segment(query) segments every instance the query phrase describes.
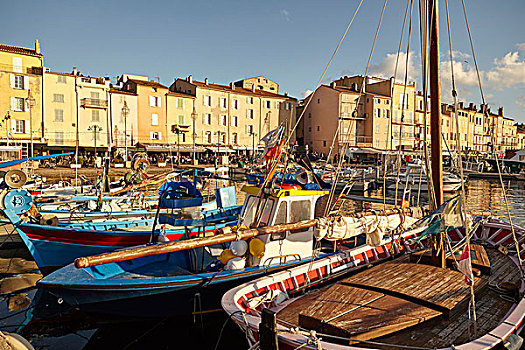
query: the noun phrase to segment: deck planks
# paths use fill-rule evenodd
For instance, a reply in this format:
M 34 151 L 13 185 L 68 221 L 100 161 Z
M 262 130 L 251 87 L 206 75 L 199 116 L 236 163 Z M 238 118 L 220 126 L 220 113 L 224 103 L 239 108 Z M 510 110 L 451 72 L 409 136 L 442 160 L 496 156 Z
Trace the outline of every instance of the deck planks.
M 299 313 L 299 326 L 327 334 L 361 340 L 366 340 L 401 330 L 440 316 L 441 312 L 398 298 L 381 293 L 362 289 L 341 284 L 337 284 L 320 294 L 305 310 Z
M 372 290 L 403 298 L 442 312 L 447 319 L 462 309 L 468 302 L 470 295 L 469 287 L 464 283 L 464 275 L 459 272 L 427 265 L 402 262 L 391 262 L 393 263 L 379 265 L 342 281 L 341 283 L 351 286 Z M 476 293 L 483 291 L 488 283 L 485 279 L 474 278 L 474 288 Z

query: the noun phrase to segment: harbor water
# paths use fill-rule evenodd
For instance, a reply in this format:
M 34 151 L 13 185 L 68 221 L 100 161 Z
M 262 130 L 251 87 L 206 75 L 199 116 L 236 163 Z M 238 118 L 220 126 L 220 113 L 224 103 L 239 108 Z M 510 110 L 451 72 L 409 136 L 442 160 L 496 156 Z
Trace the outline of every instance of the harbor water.
M 19 292 L 3 296 L 0 305 L 0 330 L 19 333 L 31 342 L 35 349 L 176 349 L 190 347 L 196 349 L 247 349 L 247 344 L 244 334 L 230 321 L 225 313 L 219 309 L 182 318 L 169 317 L 155 318 L 141 318 L 137 315 L 124 317 L 89 313 L 68 306 L 59 299 L 43 290 L 32 287 Z M 499 181 L 479 179 L 469 180 L 467 191 L 467 209 L 474 211 L 488 211 L 508 222 L 508 216 L 502 190 Z M 525 182 L 506 182 L 508 205 L 514 225 L 525 226 Z M 3 262 L 0 272 L 2 283 L 15 275 L 5 271 L 12 270 L 12 258 L 30 259 L 24 247 L 15 249 L 2 249 L 0 257 Z M 349 201 L 345 205 L 344 210 L 355 210 L 363 207 L 382 208 L 382 204 L 365 204 Z M 370 196 L 379 197 L 383 194 L 381 189 L 373 191 Z M 412 193 L 410 200 L 410 205 L 415 205 L 417 200 Z M 420 204 L 424 204 L 428 198 L 423 194 L 420 199 Z M 174 298 L 173 303 L 179 302 Z

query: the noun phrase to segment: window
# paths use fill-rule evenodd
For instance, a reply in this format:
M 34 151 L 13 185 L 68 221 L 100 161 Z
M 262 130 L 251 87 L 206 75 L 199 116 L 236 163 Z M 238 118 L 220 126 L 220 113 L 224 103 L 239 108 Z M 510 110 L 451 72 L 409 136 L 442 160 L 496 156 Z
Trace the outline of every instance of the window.
M 14 120 L 14 122 L 13 129 L 14 133 L 25 133 L 24 120 Z
M 211 106 L 212 104 L 212 97 L 208 95 L 205 95 L 204 98 L 204 105 L 207 106 Z
M 317 126 L 317 131 L 320 131 L 320 126 Z
M 279 208 L 276 214 L 274 225 L 280 224 L 287 223 L 287 202 L 282 202 L 280 203 Z M 271 240 L 281 240 L 285 238 L 286 236 L 286 231 L 284 232 L 271 234 L 270 239 Z
M 266 101 L 266 108 L 269 108 L 267 109 L 271 108 L 271 101 L 267 100 L 269 101 Z
M 220 118 L 220 125 L 225 126 L 227 126 L 227 116 L 225 115 L 221 115 Z
M 275 108 L 279 110 L 281 107 L 281 103 L 280 102 L 276 102 L 276 104 Z
M 184 100 L 181 98 L 177 98 L 177 108 L 182 109 L 184 108 Z
M 150 132 L 150 139 L 153 140 L 161 140 L 161 132 Z
M 290 222 L 297 222 L 311 219 L 311 204 L 310 200 L 303 200 L 299 201 L 292 201 L 290 208 Z M 307 229 L 295 230 L 293 231 L 295 232 L 309 231 L 309 228 L 305 228 Z
M 157 92 L 157 88 L 153 87 L 152 88 L 152 92 Z
M 23 98 L 12 97 L 11 100 L 11 109 L 14 111 L 24 111 L 25 109 L 25 102 Z
M 390 118 L 390 110 L 386 109 L 388 110 L 385 110 L 385 116 L 386 118 Z
M 317 99 L 317 103 L 320 104 L 320 99 Z
M 220 133 L 220 143 L 225 144 L 226 142 L 226 133 Z
M 212 137 L 211 132 L 207 132 L 206 131 L 205 136 L 206 143 L 211 144 L 212 142 Z
M 380 129 L 381 129 L 379 124 L 376 124 L 376 133 L 379 134 L 380 133 Z
M 63 110 L 61 109 L 55 109 L 55 120 L 53 121 L 58 122 L 63 122 Z
M 99 122 L 100 120 L 100 115 L 99 110 L 93 110 L 91 111 L 92 117 L 92 121 L 95 122 Z
M 248 97 L 247 100 L 248 104 L 253 104 L 254 102 L 254 98 L 252 97 Z
M 153 96 L 149 96 L 149 102 L 151 107 L 160 107 L 160 97 Z
M 326 140 L 323 140 L 323 147 L 326 147 L 327 143 Z
M 308 115 L 308 118 L 311 119 L 311 113 L 309 111 Z
M 53 94 L 53 102 L 60 103 L 64 103 L 64 95 L 62 94 Z
M 94 91 L 90 92 L 91 99 L 93 99 L 98 100 L 100 97 L 100 93 L 98 92 L 92 92 Z
M 220 107 L 223 108 L 227 108 L 226 98 L 220 98 Z
M 238 118 L 237 116 L 233 116 L 232 119 L 232 126 L 237 127 L 238 125 Z
M 13 87 L 16 89 L 24 89 L 24 77 L 22 76 L 15 75 L 14 78 L 14 83 Z
M 310 128 L 309 126 L 308 131 L 311 132 L 312 130 L 311 126 Z
M 66 83 L 66 77 L 64 76 L 59 75 L 58 77 L 57 75 L 57 83 Z
M 408 94 L 406 93 L 400 93 L 399 98 L 399 108 L 407 108 L 409 107 L 408 102 Z
M 291 110 L 291 103 L 287 102 L 285 102 L 285 110 Z
M 248 118 L 253 119 L 254 119 L 254 111 L 253 109 L 249 109 L 247 110 Z
M 63 145 L 64 143 L 64 132 L 62 131 L 55 131 L 55 141 L 56 145 Z
M 205 115 L 204 113 L 203 124 L 207 125 L 211 125 L 212 123 L 212 115 L 210 113 L 206 113 Z
M 237 133 L 233 133 L 232 136 L 232 144 L 236 145 L 238 142 L 238 135 Z
M 22 60 L 22 58 L 17 57 L 13 57 L 12 62 L 13 60 L 13 72 L 18 73 L 23 73 Z
M 248 125 L 247 127 L 247 131 L 248 135 L 252 135 L 254 134 L 254 130 L 253 125 Z
M 151 125 L 154 126 L 158 126 L 159 124 L 158 118 L 158 114 L 152 114 L 151 119 Z
M 233 101 L 233 107 L 234 109 L 238 109 L 238 101 L 239 100 L 235 99 Z
M 185 123 L 185 119 L 184 115 L 179 115 L 178 118 L 178 124 L 180 125 L 184 125 Z

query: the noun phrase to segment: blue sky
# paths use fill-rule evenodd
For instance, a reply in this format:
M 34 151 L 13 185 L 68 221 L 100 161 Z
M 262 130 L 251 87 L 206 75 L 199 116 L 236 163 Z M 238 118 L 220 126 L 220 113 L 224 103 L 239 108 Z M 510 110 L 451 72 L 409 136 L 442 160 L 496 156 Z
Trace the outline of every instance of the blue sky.
M 175 77 L 185 77 L 190 74 L 200 81 L 207 77 L 213 82 L 225 84 L 244 78 L 263 74 L 280 84 L 280 89 L 300 99 L 306 91 L 313 89 L 358 4 L 358 0 L 334 1 L 263 1 L 249 0 L 229 1 L 107 0 L 77 1 L 71 0 L 29 1 L 4 1 L 0 13 L 0 43 L 32 47 L 36 38 L 40 41 L 45 58 L 45 65 L 55 71 L 70 72 L 75 65 L 85 75 L 115 77 L 123 73 L 145 74 L 169 86 Z M 503 105 L 507 116 L 525 123 L 525 21 L 521 18 L 525 12 L 525 0 L 488 1 L 490 0 L 466 1 L 478 63 L 482 74 L 485 98 L 494 110 Z M 349 33 L 327 74 L 324 83 L 343 75 L 364 74 L 383 0 L 365 0 Z M 461 0 L 449 0 L 452 19 L 454 66 L 460 99 L 480 105 L 481 100 L 462 12 Z M 390 0 L 372 60 L 371 74 L 387 77 L 393 75 L 393 62 L 397 49 L 406 1 Z M 450 100 L 449 52 L 445 22 L 444 1 L 441 1 L 441 47 L 443 66 L 443 98 Z M 419 18 L 414 14 L 414 28 L 410 47 L 408 76 L 420 85 Z M 403 79 L 403 71 L 397 79 Z

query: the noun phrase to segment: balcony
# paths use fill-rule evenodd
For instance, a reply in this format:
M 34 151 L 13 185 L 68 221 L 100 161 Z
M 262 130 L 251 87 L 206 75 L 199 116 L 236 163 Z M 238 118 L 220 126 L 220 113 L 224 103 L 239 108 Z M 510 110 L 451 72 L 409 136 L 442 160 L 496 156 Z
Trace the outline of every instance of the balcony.
M 88 98 L 84 98 L 80 100 L 80 103 L 81 107 L 86 108 L 96 108 L 105 109 L 109 106 L 107 100 L 99 99 Z

